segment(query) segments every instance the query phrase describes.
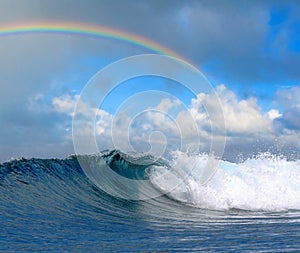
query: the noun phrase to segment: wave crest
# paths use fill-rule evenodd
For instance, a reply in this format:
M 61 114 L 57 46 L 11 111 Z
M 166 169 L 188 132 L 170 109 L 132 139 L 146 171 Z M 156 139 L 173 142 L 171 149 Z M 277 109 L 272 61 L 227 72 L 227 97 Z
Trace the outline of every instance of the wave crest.
M 206 163 L 208 158 L 206 155 L 190 156 L 184 153 L 179 153 L 176 157 L 174 162 L 172 174 L 167 177 L 161 177 L 161 173 L 158 168 L 152 173 L 151 180 L 155 186 L 165 192 L 171 198 L 199 208 L 218 210 L 239 209 L 253 211 L 269 211 L 300 210 L 300 161 L 289 161 L 282 157 L 267 155 L 261 155 L 255 158 L 249 159 L 241 163 L 232 163 L 225 161 L 220 161 L 216 172 L 207 184 L 202 184 L 200 181 L 201 170 Z M 172 181 L 176 181 L 179 186 L 170 190 L 169 186 L 172 185 Z

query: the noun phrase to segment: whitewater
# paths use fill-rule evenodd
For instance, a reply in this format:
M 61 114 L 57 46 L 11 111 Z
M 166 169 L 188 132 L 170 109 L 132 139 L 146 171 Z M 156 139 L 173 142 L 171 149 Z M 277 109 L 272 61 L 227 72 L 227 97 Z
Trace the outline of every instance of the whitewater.
M 174 160 L 172 177 L 178 179 L 178 186 L 173 189 L 169 189 L 169 181 L 161 179 L 156 167 L 156 175 L 152 174 L 151 177 L 155 186 L 166 192 L 169 196 L 176 200 L 201 208 L 216 210 L 241 209 L 251 211 L 271 211 L 300 210 L 300 161 L 289 161 L 283 157 L 267 154 L 263 154 L 240 163 L 235 163 L 219 160 L 217 167 L 216 172 L 206 184 L 201 183 L 202 170 L 206 165 L 208 159 L 207 155 L 188 156 L 186 153 L 176 152 Z
M 99 172 L 99 183 L 95 182 L 86 175 L 76 156 L 71 156 L 64 159 L 17 159 L 0 164 L 0 194 L 1 198 L 0 213 L 0 250 L 5 252 L 52 251 L 68 252 L 72 251 L 129 252 L 146 252 L 169 251 L 187 252 L 243 251 L 287 251 L 296 252 L 300 247 L 300 161 L 287 159 L 281 156 L 264 154 L 236 163 L 215 159 L 214 163 L 216 167 L 214 173 L 206 174 L 210 157 L 204 154 L 192 155 L 181 152 L 173 152 L 169 160 L 141 154 L 125 154 L 117 150 L 112 150 L 93 155 L 80 156 L 87 165 Z M 157 197 L 140 200 L 128 199 L 111 195 L 98 186 L 109 180 L 100 173 L 106 167 L 114 173 L 129 180 L 143 183 L 135 191 L 151 191 L 158 193 Z M 125 191 L 130 189 L 113 180 L 114 186 L 127 196 Z

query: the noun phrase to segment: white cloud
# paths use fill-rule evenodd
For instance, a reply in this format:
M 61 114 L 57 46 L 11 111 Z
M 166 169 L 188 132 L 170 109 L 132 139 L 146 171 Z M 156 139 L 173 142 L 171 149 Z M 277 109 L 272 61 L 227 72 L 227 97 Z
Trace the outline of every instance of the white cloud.
M 203 130 L 210 128 L 211 123 L 209 119 L 213 116 L 214 120 L 217 129 L 224 119 L 228 136 L 240 136 L 257 135 L 263 129 L 268 131 L 272 131 L 272 120 L 280 116 L 277 110 L 271 110 L 265 113 L 257 104 L 256 98 L 250 98 L 246 100 L 238 100 L 238 99 L 235 93 L 227 89 L 224 85 L 221 85 L 216 88 L 217 97 L 213 94 L 203 94 L 205 93 L 198 94 L 197 98 L 192 100 L 190 112 L 196 120 L 199 128 Z M 222 108 L 220 111 L 219 102 Z M 213 115 L 208 115 L 209 111 Z
M 167 112 L 172 108 L 176 106 L 180 105 L 180 101 L 176 99 L 177 100 L 172 100 L 168 98 L 163 98 L 165 99 L 162 99 L 158 106 L 155 109 L 159 110 L 157 111 Z
M 274 121 L 273 120 L 282 116 L 282 114 L 280 114 L 278 110 L 274 109 L 271 109 L 271 110 L 267 112 L 267 116 L 270 120 Z
M 274 140 L 295 145 L 300 138 L 299 133 L 290 127 L 286 122 L 289 119 L 287 115 L 291 108 L 297 107 L 297 101 L 290 101 L 299 99 L 297 95 L 298 90 L 293 89 L 290 93 L 283 91 L 277 96 L 285 102 L 285 110 L 281 113 L 276 108 L 265 112 L 259 107 L 255 98 L 244 99 L 240 100 L 234 92 L 226 88 L 226 85 L 219 85 L 216 89 L 216 94 L 209 94 L 201 93 L 195 98 L 191 100 L 190 106 L 184 107 L 177 99 L 162 99 L 156 106 L 135 114 L 126 110 L 116 116 L 97 108 L 90 108 L 88 104 L 80 102 L 78 106 L 78 112 L 85 120 L 90 119 L 91 115 L 97 115 L 95 121 L 85 122 L 82 126 L 81 136 L 83 144 L 87 136 L 93 135 L 95 130 L 96 139 L 100 149 L 113 148 L 118 148 L 125 151 L 137 151 L 141 150 L 145 152 L 149 149 L 149 145 L 160 147 L 167 142 L 167 148 L 171 149 L 180 145 L 180 141 L 184 141 L 185 149 L 190 144 L 196 143 L 200 141 L 200 148 L 203 150 L 209 150 L 211 138 L 221 138 L 219 131 L 211 133 L 212 116 L 214 119 L 215 129 L 225 120 L 227 134 L 226 139 L 226 149 L 236 148 L 238 151 L 239 147 L 245 146 L 249 149 L 259 150 L 261 143 L 267 146 L 274 145 Z M 58 112 L 66 114 L 70 116 L 73 115 L 74 107 L 79 97 L 77 96 L 64 95 L 53 99 L 53 108 Z M 218 102 L 222 105 L 222 111 L 218 105 Z M 160 134 L 152 134 L 157 132 L 158 130 Z
M 67 114 L 71 116 L 72 115 L 75 108 L 76 102 L 76 96 L 75 99 L 71 98 L 72 97 L 68 94 L 65 94 L 65 95 L 58 97 L 53 98 L 52 103 L 54 107 L 54 109 L 58 112 Z

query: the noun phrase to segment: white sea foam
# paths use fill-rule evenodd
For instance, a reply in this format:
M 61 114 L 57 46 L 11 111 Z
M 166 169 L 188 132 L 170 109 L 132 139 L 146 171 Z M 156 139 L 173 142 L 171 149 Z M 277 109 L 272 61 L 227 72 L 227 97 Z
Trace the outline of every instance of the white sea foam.
M 217 170 L 210 180 L 206 184 L 202 184 L 201 177 L 208 160 L 208 156 L 204 155 L 192 156 L 182 153 L 175 153 L 174 160 L 172 168 L 166 173 L 162 167 L 153 167 L 150 176 L 153 185 L 174 199 L 197 207 L 218 210 L 234 209 L 232 208 L 256 211 L 256 210 L 275 211 L 281 211 L 291 209 L 295 209 L 300 210 L 300 161 L 288 161 L 282 157 L 270 156 L 262 156 L 247 160 L 239 164 L 222 161 L 217 165 Z

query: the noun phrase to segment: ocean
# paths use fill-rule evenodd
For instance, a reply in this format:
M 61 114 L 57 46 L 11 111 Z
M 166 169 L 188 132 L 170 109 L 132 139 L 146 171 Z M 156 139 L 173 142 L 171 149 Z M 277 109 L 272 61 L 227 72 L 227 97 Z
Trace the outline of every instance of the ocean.
M 0 164 L 0 252 L 7 252 L 227 252 L 300 252 L 300 161 L 269 155 L 252 158 L 236 163 L 218 160 L 217 169 L 207 182 L 202 182 L 203 169 L 209 158 L 205 155 L 189 155 L 182 153 L 175 153 L 169 160 L 157 159 L 151 156 L 135 155 L 126 155 L 119 151 L 113 150 L 94 155 L 81 156 L 81 160 L 100 173 L 92 179 L 87 176 L 76 156 L 70 156 L 64 159 L 17 159 Z M 133 182 L 139 181 L 144 188 L 127 188 L 100 172 L 109 167 L 114 173 Z M 145 190 L 152 192 L 147 199 Z M 113 182 L 115 191 L 109 187 Z

